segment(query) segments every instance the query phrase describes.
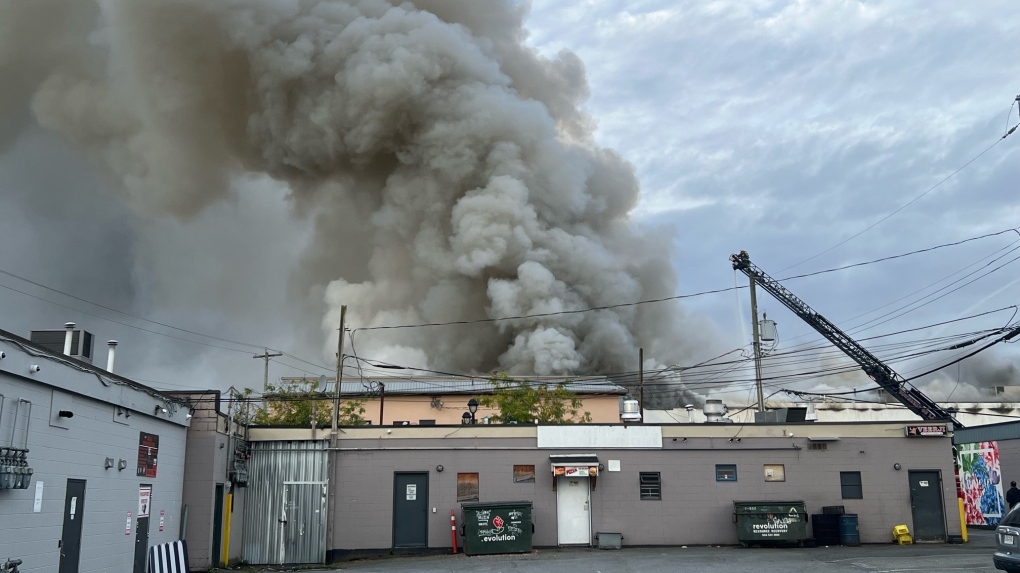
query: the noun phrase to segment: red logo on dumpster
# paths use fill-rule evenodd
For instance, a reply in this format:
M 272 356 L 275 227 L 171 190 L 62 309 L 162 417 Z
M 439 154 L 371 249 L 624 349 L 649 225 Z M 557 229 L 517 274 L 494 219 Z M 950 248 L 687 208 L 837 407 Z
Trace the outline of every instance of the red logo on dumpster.
M 504 521 L 501 516 L 496 516 L 493 520 L 493 525 L 498 528 L 499 528 L 503 527 L 504 523 Z

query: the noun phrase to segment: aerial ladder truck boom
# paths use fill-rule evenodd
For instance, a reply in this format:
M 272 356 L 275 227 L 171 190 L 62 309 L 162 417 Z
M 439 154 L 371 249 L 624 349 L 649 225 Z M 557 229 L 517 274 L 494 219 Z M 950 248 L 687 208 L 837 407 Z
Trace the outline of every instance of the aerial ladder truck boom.
M 896 398 L 905 406 L 924 420 L 935 421 L 948 420 L 952 422 L 955 428 L 961 428 L 962 424 L 954 418 L 950 412 L 940 406 L 908 382 L 869 351 L 787 289 L 778 281 L 767 274 L 751 262 L 747 251 L 742 251 L 729 257 L 734 269 L 742 272 L 757 285 L 764 289 L 825 338 L 858 364 L 868 376 L 883 389 Z

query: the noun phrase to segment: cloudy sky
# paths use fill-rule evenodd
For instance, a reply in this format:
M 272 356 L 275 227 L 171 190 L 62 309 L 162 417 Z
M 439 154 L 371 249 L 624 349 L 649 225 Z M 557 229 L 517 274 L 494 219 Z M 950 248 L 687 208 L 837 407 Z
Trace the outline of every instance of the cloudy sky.
M 583 60 L 591 93 L 585 108 L 597 125 L 597 143 L 614 149 L 635 166 L 643 194 L 631 218 L 638 229 L 658 230 L 672 244 L 680 294 L 742 285 L 726 258 L 743 248 L 767 272 L 778 278 L 851 264 L 1005 230 L 1020 224 L 1020 134 L 986 150 L 1019 120 L 1013 101 L 1020 91 L 1016 38 L 1020 17 L 1010 2 L 783 2 L 735 0 L 706 2 L 534 2 L 526 19 L 529 45 L 551 58 L 568 49 Z M 317 320 L 288 303 L 295 295 L 321 299 L 322 292 L 303 292 L 292 276 L 311 238 L 308 225 L 285 200 L 288 191 L 257 174 L 233 179 L 230 185 L 243 190 L 188 219 L 142 217 L 111 188 L 112 182 L 74 144 L 38 124 L 23 93 L 0 92 L 0 269 L 127 313 L 227 340 L 200 337 L 108 311 L 0 274 L 0 328 L 21 334 L 75 320 L 100 338 L 122 340 L 118 370 L 161 389 L 261 385 L 262 365 L 240 341 L 284 349 L 308 363 L 288 356 L 271 365 L 271 378 L 324 372 L 307 362 L 327 364 Z M 1005 234 L 918 256 L 790 281 L 787 286 L 815 309 L 861 338 L 1007 307 L 1020 301 L 1020 264 L 1010 250 L 1020 235 Z M 711 323 L 689 364 L 747 344 L 750 334 L 747 294 L 743 290 L 687 299 L 684 308 Z M 955 371 L 965 388 L 1010 382 L 1009 362 L 1018 355 L 1005 345 Z M 780 324 L 777 352 L 812 340 L 809 329 L 762 292 L 758 305 Z M 999 327 L 1010 321 L 1012 309 L 895 339 L 909 341 Z M 957 353 L 924 356 L 895 367 L 904 373 L 923 371 Z M 801 383 L 799 387 L 865 387 L 868 382 L 854 376 Z M 881 221 L 972 160 L 960 173 L 885 220 Z M 949 394 L 958 378 L 931 381 L 933 391 Z M 0 44 L 0 74 L 15 68 Z M 967 279 L 926 299 L 920 298 L 966 275 Z

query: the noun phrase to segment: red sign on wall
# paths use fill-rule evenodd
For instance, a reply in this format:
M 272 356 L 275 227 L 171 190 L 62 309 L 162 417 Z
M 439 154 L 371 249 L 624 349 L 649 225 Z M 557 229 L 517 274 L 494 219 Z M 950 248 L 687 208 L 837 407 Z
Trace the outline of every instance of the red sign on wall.
M 152 478 L 155 478 L 157 473 L 157 462 L 159 438 L 158 435 L 141 432 L 140 437 L 138 453 L 138 463 L 136 475 Z

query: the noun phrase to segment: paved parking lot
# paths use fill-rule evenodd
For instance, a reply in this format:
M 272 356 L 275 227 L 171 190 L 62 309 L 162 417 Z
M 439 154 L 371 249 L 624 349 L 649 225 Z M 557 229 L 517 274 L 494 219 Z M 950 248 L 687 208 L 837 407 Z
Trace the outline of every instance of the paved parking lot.
M 752 572 L 757 573 L 808 573 L 820 571 L 838 573 L 960 573 L 964 572 L 991 573 L 995 571 L 991 558 L 994 542 L 991 531 L 973 531 L 970 544 L 960 545 L 939 544 L 906 546 L 886 545 L 870 545 L 859 547 L 824 547 L 804 549 L 771 549 L 728 547 L 660 548 L 628 548 L 618 551 L 601 551 L 590 549 L 554 549 L 540 550 L 528 555 L 504 556 L 449 556 L 405 557 L 360 561 L 341 564 L 339 570 L 358 573 L 446 572 L 499 573 L 522 573 L 556 571 L 595 573 L 625 572 L 646 573 L 685 571 L 708 573 Z

